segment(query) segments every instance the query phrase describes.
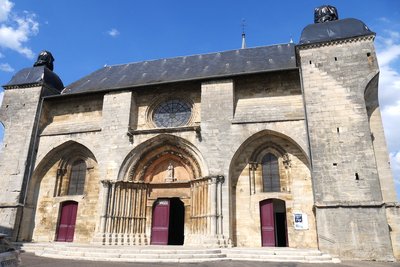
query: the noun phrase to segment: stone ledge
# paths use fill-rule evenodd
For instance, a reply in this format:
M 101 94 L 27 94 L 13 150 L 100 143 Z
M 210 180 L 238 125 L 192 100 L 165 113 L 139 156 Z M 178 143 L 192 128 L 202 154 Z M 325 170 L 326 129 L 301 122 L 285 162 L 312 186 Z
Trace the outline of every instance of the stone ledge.
M 194 125 L 196 126 L 171 127 L 167 128 L 142 129 L 144 130 L 135 130 L 131 128 L 128 129 L 128 136 L 138 135 L 145 134 L 164 133 L 182 132 L 189 131 L 195 131 L 196 133 L 200 133 L 201 129 L 200 126 Z
M 80 133 L 95 132 L 99 132 L 102 130 L 99 124 L 99 122 L 97 123 L 89 124 L 88 122 L 84 122 L 82 123 L 69 123 L 51 124 L 44 129 L 40 136 L 51 136 L 60 135 L 75 134 Z
M 332 201 L 328 201 L 330 202 L 316 203 L 313 205 L 317 208 L 336 208 L 340 207 L 345 208 L 357 208 L 362 207 L 369 208 L 367 207 L 374 208 L 379 208 L 385 206 L 385 203 L 381 202 L 374 201 L 368 202 L 346 202 Z
M 263 120 L 245 120 L 233 119 L 231 123 L 234 124 L 240 124 L 257 123 L 266 123 L 279 122 L 296 121 L 300 121 L 304 120 L 304 117 L 292 117 L 294 118 L 280 119 L 276 119 L 267 120 L 269 119 Z

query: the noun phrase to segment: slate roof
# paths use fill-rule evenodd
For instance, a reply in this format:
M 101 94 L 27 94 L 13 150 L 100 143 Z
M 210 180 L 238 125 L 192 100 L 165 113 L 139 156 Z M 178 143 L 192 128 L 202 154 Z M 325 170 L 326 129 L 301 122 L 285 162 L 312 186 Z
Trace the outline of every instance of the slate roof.
M 242 49 L 206 54 L 180 57 L 110 66 L 107 66 L 96 71 L 67 86 L 62 93 L 65 94 L 73 94 L 100 91 L 105 91 L 149 85 L 174 82 L 223 77 L 246 74 L 280 70 L 297 68 L 295 56 L 295 44 L 281 44 L 270 46 Z
M 36 67 L 24 68 L 15 74 L 9 82 L 5 85 L 2 86 L 5 88 L 21 87 L 28 86 L 40 86 L 45 85 L 51 88 L 55 89 L 59 91 L 63 90 L 64 86 L 60 78 L 55 73 L 44 66 L 38 66 Z
M 375 35 L 362 21 L 352 18 L 349 18 L 340 20 L 329 21 L 322 23 L 311 24 L 305 27 L 302 32 L 299 44 L 301 45 L 306 44 L 315 43 L 319 43 L 338 40 L 354 37 L 364 36 L 371 35 Z

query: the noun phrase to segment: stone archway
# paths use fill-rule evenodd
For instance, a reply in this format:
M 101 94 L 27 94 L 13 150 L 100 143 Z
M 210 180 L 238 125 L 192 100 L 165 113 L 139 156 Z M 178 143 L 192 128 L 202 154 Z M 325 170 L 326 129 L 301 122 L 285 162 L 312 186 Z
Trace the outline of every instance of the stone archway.
M 211 242 L 218 242 L 217 237 L 218 231 L 222 231 L 222 216 L 221 185 L 224 180 L 220 177 L 206 176 L 208 172 L 200 153 L 192 144 L 186 140 L 175 136 L 162 134 L 139 145 L 129 153 L 120 169 L 118 181 L 103 181 L 103 205 L 101 219 L 97 241 L 103 244 L 119 244 L 148 245 L 152 240 L 152 216 L 154 212 L 154 203 L 160 200 L 174 201 L 178 199 L 182 202 L 184 213 L 184 245 L 202 244 L 203 240 L 214 240 Z
M 38 242 L 47 242 L 57 240 L 59 207 L 62 203 L 70 201 L 79 203 L 79 209 L 77 214 L 76 223 L 77 233 L 73 239 L 78 242 L 90 242 L 94 233 L 94 229 L 96 225 L 97 206 L 99 195 L 99 177 L 96 158 L 90 150 L 82 144 L 72 141 L 68 141 L 51 150 L 39 163 L 35 169 L 28 185 L 28 191 L 23 216 L 23 222 L 18 240 L 34 240 Z M 85 170 L 84 191 L 77 194 L 72 195 L 66 190 L 71 176 L 71 165 L 77 158 L 85 162 Z
M 306 248 L 317 247 L 317 241 L 315 221 L 313 210 L 314 203 L 310 168 L 308 158 L 299 145 L 291 139 L 280 133 L 269 131 L 262 131 L 252 136 L 245 141 L 234 155 L 230 165 L 230 179 L 232 186 L 232 223 L 233 241 L 237 247 L 258 247 L 262 246 L 261 229 L 260 203 L 267 199 L 279 199 L 285 202 L 285 211 L 278 214 L 278 220 L 286 218 L 288 240 L 284 243 L 280 237 L 280 242 L 274 245 L 281 245 L 289 244 L 294 247 L 302 247 Z M 264 173 L 268 167 L 263 165 L 265 156 L 272 153 L 277 161 L 275 165 L 280 185 L 272 190 L 266 190 L 263 181 L 265 177 Z M 300 212 L 308 215 L 310 226 L 306 231 L 299 231 L 294 228 L 293 212 Z M 279 231 L 280 236 L 287 231 Z

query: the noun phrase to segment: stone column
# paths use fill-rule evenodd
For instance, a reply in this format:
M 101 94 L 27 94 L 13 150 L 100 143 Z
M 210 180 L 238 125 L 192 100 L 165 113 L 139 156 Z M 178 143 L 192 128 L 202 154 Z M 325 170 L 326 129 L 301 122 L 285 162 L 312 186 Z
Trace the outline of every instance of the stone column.
M 211 226 L 210 224 L 211 230 L 211 235 L 216 235 L 217 233 L 217 187 L 218 177 L 216 176 L 212 177 L 211 176 L 210 183 L 210 197 L 209 195 L 210 203 L 210 208 Z
M 102 180 L 101 182 L 103 186 L 103 198 L 101 210 L 101 217 L 99 233 L 105 233 L 105 226 L 106 222 L 108 205 L 109 191 L 110 185 L 110 181 L 106 180 Z
M 222 209 L 222 185 L 224 182 L 224 177 L 222 176 L 218 176 L 217 183 L 217 217 L 218 225 L 217 234 L 222 235 L 223 233 L 223 227 L 222 222 L 223 224 Z

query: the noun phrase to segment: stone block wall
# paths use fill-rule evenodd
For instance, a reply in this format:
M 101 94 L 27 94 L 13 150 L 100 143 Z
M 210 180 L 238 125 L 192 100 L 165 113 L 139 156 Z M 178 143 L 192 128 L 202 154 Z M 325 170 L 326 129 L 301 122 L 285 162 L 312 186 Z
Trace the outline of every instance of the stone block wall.
M 394 261 L 388 228 L 388 223 L 386 219 L 385 209 L 379 207 L 375 208 L 355 207 L 331 207 L 331 208 L 316 209 L 318 232 L 319 249 L 322 251 L 327 251 L 333 255 L 337 255 L 342 259 L 360 259 L 369 260 Z
M 298 72 L 292 71 L 285 75 L 276 72 L 263 75 L 253 75 L 226 80 L 183 83 L 88 95 L 70 101 L 71 96 L 65 96 L 66 100 L 46 99 L 46 111 L 42 118 L 43 130 L 40 137 L 34 178 L 29 191 L 32 197 L 24 217 L 24 237 L 29 240 L 29 232 L 33 232 L 34 240 L 54 240 L 58 215 L 50 216 L 45 225 L 52 224 L 51 228 L 40 228 L 30 229 L 32 220 L 36 224 L 42 220 L 47 212 L 58 213 L 61 201 L 47 196 L 44 191 L 36 192 L 38 185 L 51 188 L 55 170 L 46 165 L 49 158 L 56 158 L 71 144 L 80 144 L 92 153 L 98 167 L 93 181 L 122 179 L 130 158 L 135 157 L 140 158 L 143 152 L 153 147 L 157 147 L 165 141 L 173 141 L 180 145 L 197 151 L 203 176 L 214 175 L 222 175 L 225 179 L 220 193 L 222 197 L 222 215 L 217 227 L 224 236 L 219 236 L 226 241 L 234 236 L 232 225 L 238 218 L 232 217 L 233 207 L 237 202 L 233 201 L 234 184 L 231 172 L 236 163 L 233 159 L 239 155 L 249 139 L 263 141 L 265 136 L 271 133 L 297 149 L 293 155 L 294 161 L 304 165 L 294 164 L 292 171 L 294 189 L 291 194 L 271 194 L 263 193 L 252 197 L 250 205 L 257 206 L 262 199 L 279 198 L 287 201 L 287 215 L 289 226 L 289 246 L 301 246 L 299 240 L 304 238 L 308 240 L 305 244 L 315 247 L 315 234 L 312 210 L 312 197 L 309 176 L 307 172 L 307 143 L 303 111 L 299 101 L 301 97 Z M 193 113 L 189 126 L 200 126 L 199 133 L 190 128 L 181 131 L 170 129 L 158 129 L 149 122 L 149 113 L 160 99 L 177 98 L 189 99 L 193 104 Z M 88 201 L 75 197 L 81 210 L 87 210 L 92 217 L 88 220 L 90 229 L 99 229 L 104 192 L 101 186 Z M 307 232 L 292 231 L 292 211 L 306 211 L 310 222 L 310 228 Z M 240 121 L 234 121 L 234 116 L 239 115 L 237 104 L 254 97 L 254 102 L 250 100 Z M 89 243 L 88 234 L 93 230 L 83 229 L 76 237 L 79 242 Z M 251 103 L 256 103 L 258 98 L 269 103 L 268 110 L 259 113 L 257 104 L 252 107 Z M 255 212 L 250 222 L 258 228 L 259 213 Z M 251 120 L 261 114 L 269 114 L 270 118 L 263 116 L 261 121 Z M 308 196 L 294 201 L 293 197 L 308 194 Z M 39 194 L 40 201 L 36 204 L 34 194 Z M 283 105 L 287 113 L 282 113 L 278 108 Z M 246 232 L 246 225 L 239 229 Z M 47 168 L 52 171 L 40 173 Z M 36 207 L 40 208 L 34 217 Z M 82 118 L 85 123 L 79 125 Z M 259 239 L 259 233 L 253 233 Z M 168 192 L 172 197 L 174 191 Z M 152 214 L 146 214 L 148 219 Z M 245 164 L 249 163 L 245 157 Z M 147 220 L 146 225 L 152 223 Z
M 0 191 L 0 233 L 4 233 L 15 239 L 18 231 L 21 208 L 21 203 L 23 203 L 25 194 L 25 180 L 28 174 L 32 158 L 33 146 L 32 138 L 35 133 L 37 116 L 40 106 L 40 98 L 43 91 L 43 87 L 39 87 L 6 89 L 0 111 L 0 120 L 4 126 L 4 133 L 3 146 L 0 152 L 0 180 L 1 184 Z
M 393 249 L 393 254 L 395 258 L 396 258 L 398 262 L 400 259 L 400 219 L 399 221 L 400 215 L 400 207 L 399 203 L 388 203 L 386 206 L 386 214 L 388 223 L 389 231 L 391 238 Z
M 313 173 L 316 202 L 342 201 L 357 202 L 381 201 L 382 199 L 367 113 L 364 98 L 364 92 L 368 82 L 367 77 L 373 78 L 378 72 L 376 62 L 373 66 L 368 59 L 367 53 L 374 53 L 372 40 L 360 40 L 348 43 L 312 48 L 306 48 L 299 51 L 303 81 L 307 119 L 313 162 Z
M 378 70 L 372 36 L 340 42 L 299 47 L 298 52 L 300 62 L 311 155 L 313 168 L 312 172 L 320 249 L 339 255 L 344 258 L 352 258 L 385 260 L 390 259 L 391 246 L 384 209 L 382 205 L 382 195 L 379 176 L 371 134 L 371 129 L 365 99 L 365 91 L 369 82 L 377 75 Z

